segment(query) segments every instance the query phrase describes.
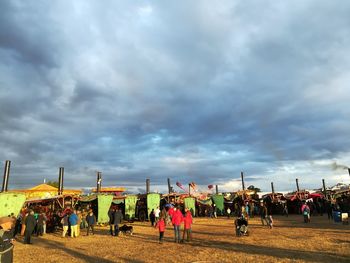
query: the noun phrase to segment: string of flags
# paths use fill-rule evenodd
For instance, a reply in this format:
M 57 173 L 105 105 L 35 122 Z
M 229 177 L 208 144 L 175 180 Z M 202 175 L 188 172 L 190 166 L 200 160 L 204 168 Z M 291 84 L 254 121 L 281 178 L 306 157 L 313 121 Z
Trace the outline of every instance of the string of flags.
M 198 188 L 195 182 L 191 182 L 190 184 L 189 182 L 189 186 L 196 192 L 198 192 Z M 177 180 L 176 184 L 178 187 L 186 192 L 188 192 L 188 190 L 184 188 L 184 186 L 178 181 Z M 208 184 L 208 189 L 211 190 L 214 188 L 214 185 L 210 184 L 209 186 Z

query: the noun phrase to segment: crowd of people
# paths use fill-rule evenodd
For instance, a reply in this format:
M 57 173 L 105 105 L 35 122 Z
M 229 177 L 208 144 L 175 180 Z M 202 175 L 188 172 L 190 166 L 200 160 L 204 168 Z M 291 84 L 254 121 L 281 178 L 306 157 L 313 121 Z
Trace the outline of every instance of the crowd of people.
M 24 237 L 24 244 L 32 244 L 32 236 L 42 236 L 47 233 L 48 225 L 50 226 L 50 232 L 55 232 L 62 226 L 62 237 L 64 238 L 68 234 L 73 238 L 77 237 L 81 234 L 81 230 L 86 229 L 86 236 L 90 233 L 94 234 L 94 226 L 96 225 L 97 221 L 92 209 L 87 210 L 73 210 L 69 208 L 63 210 L 58 210 L 54 212 L 49 210 L 43 211 L 39 208 L 26 208 L 22 209 L 18 216 L 10 215 L 13 221 L 13 227 L 11 230 L 11 234 L 14 239 L 19 234 Z
M 167 211 L 164 207 L 161 212 L 158 206 L 155 214 L 152 210 L 151 215 L 154 214 L 154 215 L 159 214 L 159 217 L 154 216 L 155 220 L 154 224 L 151 220 L 151 224 L 153 227 L 155 222 L 155 228 L 157 228 L 159 232 L 159 243 L 163 243 L 164 234 L 166 229 L 166 225 L 172 225 L 174 229 L 174 239 L 175 243 L 182 243 L 185 241 L 190 242 L 192 239 L 192 227 L 193 219 L 192 214 L 190 210 L 186 208 L 185 211 L 185 215 L 182 214 L 180 207 L 176 205 L 170 207 Z M 183 223 L 183 234 L 181 239 L 181 226 Z M 186 240 L 185 238 L 186 235 Z
M 63 210 L 52 211 L 32 208 L 30 209 L 23 209 L 16 219 L 14 214 L 9 215 L 15 223 L 12 232 L 13 238 L 19 234 L 23 237 L 24 244 L 31 244 L 33 235 L 38 236 L 42 236 L 46 234 L 48 229 L 52 232 L 62 231 L 62 237 L 64 238 L 68 235 L 73 238 L 80 236 L 82 231 L 86 231 L 86 235 L 95 234 L 95 226 L 98 222 L 92 209 L 80 209 L 74 210 L 69 208 Z M 156 228 L 159 232 L 159 242 L 163 243 L 165 232 L 168 226 L 172 226 L 174 233 L 174 240 L 177 244 L 192 240 L 192 226 L 193 222 L 192 211 L 188 209 L 183 209 L 178 205 L 174 205 L 168 204 L 161 209 L 158 207 L 152 210 L 149 215 L 149 219 L 152 227 Z M 242 201 L 227 207 L 224 212 L 228 218 L 234 216 L 234 224 L 237 236 L 248 235 L 248 224 L 251 217 L 260 216 L 261 224 L 271 229 L 273 228 L 273 219 L 270 204 L 262 201 L 258 203 L 249 201 Z M 350 212 L 350 206 L 349 199 L 341 198 L 334 202 L 318 200 L 307 200 L 300 203 L 299 213 L 302 215 L 304 223 L 310 223 L 312 216 L 327 214 L 329 220 L 333 219 L 334 211 L 346 212 Z M 118 207 L 111 207 L 108 212 L 109 222 L 109 231 L 111 236 L 119 236 L 120 231 L 119 227 L 122 223 L 124 219 L 122 210 Z M 207 216 L 213 218 L 217 217 L 217 207 L 213 205 L 204 209 L 208 212 Z M 282 203 L 283 210 L 283 214 L 288 216 L 288 208 L 286 203 Z

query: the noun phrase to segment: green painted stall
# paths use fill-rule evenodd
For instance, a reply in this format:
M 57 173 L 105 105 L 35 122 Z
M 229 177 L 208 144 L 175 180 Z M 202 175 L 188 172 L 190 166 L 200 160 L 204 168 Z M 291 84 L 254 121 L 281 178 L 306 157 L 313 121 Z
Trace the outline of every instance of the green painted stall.
M 195 203 L 195 198 L 191 197 L 188 197 L 184 198 L 184 204 L 185 208 L 189 209 L 191 212 L 192 216 L 194 216 L 196 211 L 195 205 L 196 201 Z
M 113 195 L 99 194 L 94 194 L 92 195 L 84 196 L 83 195 L 79 201 L 82 203 L 89 203 L 94 212 L 97 217 L 97 222 L 102 224 L 103 223 L 108 223 L 109 221 L 108 212 L 113 200 Z
M 220 215 L 224 215 L 224 196 L 222 195 L 213 195 L 212 198 L 217 210 L 217 214 Z
M 155 209 L 160 206 L 160 194 L 156 193 L 151 193 L 147 194 L 147 208 L 148 216 L 151 212 L 153 208 L 155 211 Z
M 12 212 L 16 217 L 20 212 L 20 211 L 24 204 L 26 199 L 25 194 L 20 193 L 2 192 L 4 193 L 0 193 L 0 217 L 4 217 L 10 215 Z

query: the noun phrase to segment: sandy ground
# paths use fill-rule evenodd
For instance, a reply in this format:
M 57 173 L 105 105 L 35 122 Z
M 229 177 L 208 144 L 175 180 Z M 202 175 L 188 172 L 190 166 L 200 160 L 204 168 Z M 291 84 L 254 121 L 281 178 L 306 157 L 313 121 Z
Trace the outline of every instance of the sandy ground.
M 14 262 L 100 262 L 104 263 L 117 262 L 248 262 L 350 262 L 350 226 L 329 222 L 325 217 L 313 217 L 311 224 L 303 224 L 301 216 L 280 217 L 275 216 L 275 227 L 271 229 L 262 226 L 258 217 L 250 220 L 250 237 L 236 237 L 233 225 L 233 219 L 221 218 L 216 219 L 196 218 L 193 227 L 193 241 L 189 243 L 177 244 L 173 242 L 174 234 L 170 225 L 165 233 L 165 241 L 162 245 L 158 243 L 158 232 L 147 223 L 136 222 L 132 224 L 134 228 L 134 236 L 113 237 L 109 235 L 108 227 L 99 227 L 95 235 L 86 236 L 84 230 L 79 238 L 61 238 L 60 233 L 44 235 L 44 237 L 34 238 L 34 245 L 25 245 L 19 240 L 15 242 L 14 255 Z

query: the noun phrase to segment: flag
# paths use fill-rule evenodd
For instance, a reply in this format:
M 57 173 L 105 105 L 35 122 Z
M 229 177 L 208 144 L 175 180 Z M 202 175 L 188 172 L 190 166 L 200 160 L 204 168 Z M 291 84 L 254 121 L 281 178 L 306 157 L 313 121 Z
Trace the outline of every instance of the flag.
M 185 191 L 186 191 L 183 187 L 183 185 L 179 182 L 177 180 L 176 184 L 178 187 Z
M 208 185 L 208 189 L 211 190 L 213 187 L 213 185 Z
M 194 191 L 196 191 L 196 187 L 197 187 L 195 183 L 193 181 L 192 183 L 191 181 L 190 186 Z

